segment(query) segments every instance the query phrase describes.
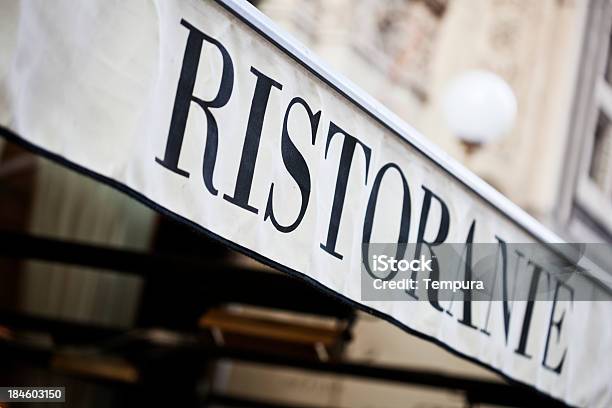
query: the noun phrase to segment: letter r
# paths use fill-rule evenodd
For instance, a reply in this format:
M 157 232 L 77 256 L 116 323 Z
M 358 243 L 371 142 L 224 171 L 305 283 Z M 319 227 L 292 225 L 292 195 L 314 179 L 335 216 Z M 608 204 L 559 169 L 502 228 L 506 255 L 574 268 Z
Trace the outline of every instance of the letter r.
M 186 21 L 181 19 L 181 25 L 187 28 L 189 32 L 180 75 L 163 159 L 156 158 L 156 162 L 173 172 L 187 178 L 190 173 L 178 167 L 185 130 L 191 102 L 194 102 L 202 108 L 205 114 L 207 122 L 207 131 L 202 172 L 205 186 L 214 195 L 218 194 L 213 185 L 213 175 L 216 159 L 218 143 L 218 128 L 217 123 L 210 109 L 224 107 L 228 102 L 232 92 L 234 80 L 234 72 L 232 60 L 226 48 L 217 40 L 203 33 Z M 196 97 L 193 94 L 202 49 L 203 41 L 207 41 L 217 47 L 221 54 L 223 62 L 220 85 L 217 94 L 213 99 L 206 101 Z

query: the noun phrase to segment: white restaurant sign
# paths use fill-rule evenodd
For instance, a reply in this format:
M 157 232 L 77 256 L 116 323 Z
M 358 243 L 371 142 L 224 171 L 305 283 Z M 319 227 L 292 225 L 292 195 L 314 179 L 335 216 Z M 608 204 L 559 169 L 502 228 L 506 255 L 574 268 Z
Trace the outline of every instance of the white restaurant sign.
M 300 277 L 406 329 L 574 406 L 612 406 L 612 308 L 609 302 L 516 302 L 511 314 L 504 308 L 505 302 L 454 302 L 453 306 L 428 302 L 363 302 L 360 297 L 361 246 L 363 242 L 535 242 L 553 241 L 555 237 L 478 179 L 423 142 L 422 138 L 375 102 L 328 72 L 305 50 L 277 32 L 270 22 L 245 2 L 196 0 L 111 2 L 102 1 L 4 2 L 0 17 L 0 122 L 3 136 L 106 183 L 264 262 Z

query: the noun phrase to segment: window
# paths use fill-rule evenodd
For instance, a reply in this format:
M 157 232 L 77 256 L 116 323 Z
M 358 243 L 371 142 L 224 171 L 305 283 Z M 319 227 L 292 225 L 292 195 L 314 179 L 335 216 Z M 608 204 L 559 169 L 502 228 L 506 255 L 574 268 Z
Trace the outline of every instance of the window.
M 593 140 L 593 148 L 589 162 L 589 178 L 594 184 L 597 190 L 607 196 L 611 195 L 612 179 L 611 181 L 612 172 L 610 171 L 612 168 L 612 128 L 611 123 L 607 115 L 600 111 L 595 133 Z
M 582 50 L 578 60 L 579 72 L 572 121 L 561 183 L 561 191 L 558 220 L 568 239 L 583 241 L 612 241 L 612 41 L 612 0 L 590 0 L 587 5 Z

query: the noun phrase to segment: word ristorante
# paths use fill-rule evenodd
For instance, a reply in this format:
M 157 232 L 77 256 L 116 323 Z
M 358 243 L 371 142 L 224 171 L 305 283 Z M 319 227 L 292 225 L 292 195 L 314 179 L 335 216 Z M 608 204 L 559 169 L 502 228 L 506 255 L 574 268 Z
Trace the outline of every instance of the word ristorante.
M 372 239 L 376 208 L 384 189 L 383 179 L 389 179 L 391 173 L 400 182 L 397 199 L 400 207 L 398 244 L 408 242 L 413 204 L 412 190 L 421 193 L 420 216 L 414 222 L 418 228 L 415 241 L 419 246 L 414 258 L 419 258 L 422 250 L 434 255 L 437 246 L 449 237 L 452 213 L 447 202 L 430 187 L 423 184 L 412 189 L 404 168 L 395 162 L 383 162 L 378 169 L 374 168 L 376 149 L 343 129 L 332 120 L 322 121 L 322 110 L 313 109 L 308 100 L 294 94 L 286 107 L 279 141 L 282 163 L 297 186 L 296 193 L 300 203 L 291 221 L 283 221 L 278 212 L 280 201 L 287 201 L 274 190 L 275 184 L 255 177 L 255 170 L 261 138 L 270 136 L 262 131 L 268 109 L 268 101 L 280 92 L 289 92 L 280 81 L 265 74 L 262 67 L 234 65 L 247 60 L 233 58 L 226 46 L 183 19 L 180 24 L 189 31 L 164 151 L 155 158 L 156 163 L 180 178 L 189 178 L 194 171 L 200 174 L 204 188 L 210 195 L 269 223 L 280 233 L 289 235 L 299 228 L 308 210 L 312 187 L 311 172 L 303 152 L 290 133 L 289 120 L 297 111 L 307 116 L 304 126 L 310 131 L 308 143 L 315 149 L 325 146 L 320 155 L 329 161 L 328 152 L 331 142 L 341 143 L 341 153 L 336 174 L 325 174 L 324 179 L 335 180 L 332 203 L 319 247 L 323 255 L 345 260 L 337 245 L 342 232 L 340 226 L 347 195 L 349 180 L 359 180 L 349 175 L 357 171 L 353 158 L 360 158 L 365 164 L 359 178 L 366 189 L 363 219 L 362 242 L 368 245 Z M 471 300 L 470 290 L 480 288 L 477 283 L 471 284 L 471 250 L 466 251 L 463 279 L 444 284 L 438 280 L 440 266 L 435 262 L 397 262 L 396 266 L 406 267 L 415 275 L 419 269 L 432 275 L 424 280 L 429 288 L 427 301 L 446 318 L 453 318 L 467 330 L 477 331 L 482 336 L 491 336 L 489 322 L 493 315 L 503 319 L 501 340 L 511 352 L 527 360 L 536 359 L 541 366 L 557 375 L 563 370 L 567 348 L 563 339 L 567 334 L 563 323 L 566 313 L 571 313 L 571 308 L 563 302 L 546 302 L 539 306 L 528 303 L 523 313 L 515 312 L 505 291 L 503 302 L 476 303 Z M 248 71 L 255 83 L 241 153 L 233 190 L 220 194 L 214 179 L 219 141 L 223 135 L 222 122 L 215 120 L 216 112 L 226 106 L 232 97 L 236 78 L 246 81 Z M 558 281 L 541 266 L 519 253 L 507 253 L 506 243 L 498 234 L 492 234 L 500 247 L 501 278 L 506 279 L 509 273 L 521 273 L 531 282 L 530 289 L 535 292 L 544 279 L 550 277 L 556 286 L 555 294 L 570 290 L 562 281 Z M 206 119 L 205 141 L 203 145 L 202 166 L 197 169 L 180 168 L 180 159 L 189 115 L 203 115 Z M 215 48 L 221 56 L 222 64 L 219 86 L 215 96 L 206 100 L 194 95 L 196 79 L 205 48 Z M 439 301 L 434 292 L 442 286 L 464 291 L 462 306 L 448 306 Z M 540 350 L 529 350 L 533 322 L 536 315 L 547 325 L 547 336 Z M 254 203 L 251 195 L 255 185 L 268 191 L 266 202 Z M 470 244 L 474 242 L 478 219 L 471 219 L 464 243 Z M 375 279 L 390 281 L 398 273 L 391 268 L 385 276 L 377 276 L 365 262 L 366 271 Z M 510 257 L 519 257 L 521 270 L 510 272 L 507 266 Z M 425 230 L 438 229 L 434 240 L 426 238 Z M 363 259 L 369 259 L 368 249 L 363 249 Z M 352 203 L 352 212 L 362 204 Z M 317 143 L 323 135 L 325 143 Z M 437 206 L 440 211 L 429 211 Z M 554 348 L 556 357 L 550 357 Z

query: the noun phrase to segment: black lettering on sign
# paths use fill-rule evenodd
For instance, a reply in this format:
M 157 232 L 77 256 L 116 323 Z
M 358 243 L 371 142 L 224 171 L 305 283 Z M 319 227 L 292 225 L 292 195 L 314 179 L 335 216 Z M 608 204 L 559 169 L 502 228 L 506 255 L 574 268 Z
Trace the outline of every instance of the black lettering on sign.
M 346 132 L 332 122 L 330 122 L 327 139 L 325 153 L 325 158 L 327 158 L 330 144 L 335 135 L 340 134 L 344 135 L 341 154 L 336 181 L 335 191 L 330 218 L 326 242 L 320 244 L 320 248 L 339 259 L 343 259 L 343 255 L 336 251 L 336 246 L 342 213 L 347 189 L 347 185 L 353 158 L 355 149 L 358 144 L 364 152 L 366 162 L 365 177 L 365 185 L 367 185 L 367 180 L 371 154 L 371 149 L 356 138 Z
M 155 157 L 156 163 L 186 179 L 191 174 L 179 165 L 188 118 L 193 102 L 206 116 L 206 137 L 203 152 L 202 174 L 204 186 L 214 196 L 219 194 L 213 183 L 219 140 L 219 126 L 212 112 L 227 105 L 233 92 L 235 71 L 232 59 L 223 44 L 182 20 L 180 24 L 189 30 L 185 47 L 163 158 Z M 495 280 L 501 266 L 502 316 L 506 347 L 512 347 L 509 351 L 536 362 L 552 373 L 561 374 L 568 349 L 560 339 L 567 331 L 562 330 L 567 312 L 571 312 L 572 304 L 559 301 L 558 296 L 561 289 L 569 289 L 573 303 L 573 289 L 561 282 L 557 282 L 544 345 L 540 355 L 532 359 L 529 343 L 532 337 L 542 334 L 533 323 L 539 285 L 550 284 L 552 277 L 545 269 L 520 252 L 515 250 L 518 261 L 514 272 L 508 271 L 508 249 L 505 241 L 495 234 L 499 245 L 498 260 L 495 267 Z M 315 112 L 302 97 L 293 97 L 285 110 L 280 141 L 280 149 L 283 165 L 299 189 L 301 202 L 290 220 L 279 220 L 279 209 L 283 202 L 283 193 L 275 183 L 265 182 L 269 189 L 262 222 L 269 221 L 279 232 L 287 234 L 297 229 L 305 217 L 313 187 L 310 171 L 304 156 L 295 143 L 296 134 L 290 135 L 289 120 L 296 109 L 305 111 L 310 129 L 310 143 L 315 146 L 322 114 L 321 110 Z M 259 214 L 259 206 L 249 202 L 253 187 L 256 165 L 269 101 L 272 93 L 283 91 L 283 85 L 251 66 L 250 71 L 256 78 L 233 194 L 223 194 L 224 200 L 251 213 Z M 369 168 L 372 154 L 371 148 L 330 121 L 326 140 L 324 158 L 328 158 L 331 143 L 335 139 L 342 139 L 340 155 L 326 237 L 320 244 L 321 249 L 339 260 L 344 258 L 337 248 L 338 238 L 355 151 L 360 149 L 365 160 L 364 185 L 368 185 Z M 431 260 L 430 280 L 435 281 L 439 279 L 443 267 L 454 267 L 443 263 L 435 255 L 436 247 L 448 239 L 451 222 L 449 207 L 453 202 L 446 202 L 423 184 L 424 193 L 416 238 L 416 246 L 413 259 L 420 258 L 428 250 Z M 401 168 L 395 163 L 387 163 L 376 173 L 365 211 L 362 235 L 362 259 L 367 272 L 375 279 L 379 279 L 370 268 L 368 248 L 372 238 L 373 225 L 382 181 L 389 170 L 398 171 L 402 191 L 397 184 L 397 200 L 402 199 L 395 259 L 404 259 L 411 225 L 411 203 L 410 186 Z M 193 95 L 204 42 L 209 44 L 220 53 L 222 60 L 221 74 L 216 95 L 208 101 Z M 462 289 L 462 316 L 456 318 L 460 327 L 479 330 L 482 335 L 492 338 L 488 330 L 493 293 L 490 300 L 484 325 L 476 320 L 479 302 L 473 302 L 474 294 L 468 289 Z M 524 315 L 515 330 L 511 332 L 511 318 L 520 319 L 519 313 L 512 311 L 511 300 L 515 294 L 508 289 L 509 273 L 519 277 L 519 272 L 532 273 Z M 472 247 L 475 237 L 476 220 L 473 220 L 468 231 L 463 259 L 457 269 L 457 278 L 462 271 L 464 281 L 471 282 L 474 272 Z M 452 316 L 453 298 L 445 311 L 438 302 L 438 290 L 430 286 L 427 293 L 429 304 L 443 315 Z M 334 174 L 320 174 L 322 183 L 332 182 Z M 393 269 L 382 279 L 391 280 L 399 272 Z M 440 206 L 440 217 L 431 216 L 433 206 Z M 427 230 L 438 231 L 429 239 L 425 237 Z M 408 294 L 416 299 L 416 291 L 410 290 Z M 238 118 L 247 112 L 233 112 Z M 361 208 L 362 203 L 346 203 Z M 417 280 L 417 272 L 413 271 L 411 278 Z M 567 308 L 558 310 L 568 304 Z
M 450 216 L 448 208 L 444 201 L 425 186 L 421 186 L 425 193 L 421 210 L 419 225 L 415 250 L 414 259 L 419 258 L 422 253 L 423 248 L 423 244 L 427 247 L 432 261 L 432 270 L 429 275 L 432 280 L 438 280 L 440 275 L 440 265 L 433 249 L 433 247 L 442 243 L 446 240 L 450 227 Z M 429 220 L 432 198 L 439 203 L 441 210 L 441 214 L 437 233 L 435 239 L 431 241 L 425 240 L 425 234 Z M 438 295 L 437 291 L 431 287 L 428 290 L 428 298 L 431 304 L 439 311 L 444 311 L 438 302 Z M 417 300 L 416 289 L 410 289 L 405 292 Z M 412 271 L 411 276 L 412 281 L 417 279 L 417 271 Z
M 282 85 L 251 66 L 251 72 L 257 76 L 256 86 L 252 100 L 243 149 L 235 187 L 234 196 L 224 195 L 224 199 L 246 210 L 256 214 L 258 213 L 258 209 L 248 204 L 249 199 L 252 186 L 264 119 L 272 87 L 282 90 Z
M 395 259 L 403 259 L 406 249 L 406 245 L 408 241 L 411 215 L 411 201 L 409 187 L 406 179 L 402 171 L 398 165 L 394 163 L 386 163 L 379 171 L 375 178 L 368 202 L 365 217 L 362 238 L 362 258 L 364 266 L 369 275 L 374 279 L 379 279 L 370 269 L 368 260 L 369 258 L 368 244 L 370 244 L 374 218 L 378 196 L 382 180 L 387 170 L 394 169 L 398 172 L 401 178 L 403 191 L 402 200 L 402 209 L 400 219 L 400 226 L 397 243 L 398 243 Z M 391 270 L 388 276 L 380 279 L 386 280 L 392 280 L 400 270 L 395 268 L 395 271 Z
M 218 125 L 210 109 L 224 107 L 229 100 L 232 92 L 234 81 L 234 70 L 232 60 L 225 47 L 217 40 L 203 33 L 183 19 L 180 23 L 187 28 L 189 32 L 176 94 L 168 136 L 163 160 L 156 157 L 156 162 L 175 173 L 188 178 L 190 173 L 178 167 L 185 130 L 191 102 L 194 102 L 203 109 L 207 120 L 207 131 L 202 172 L 205 186 L 214 195 L 218 194 L 213 184 L 213 174 L 216 160 L 218 144 Z M 203 100 L 193 95 L 194 87 L 202 49 L 203 41 L 207 41 L 217 47 L 221 54 L 223 61 L 223 65 L 220 85 L 216 96 L 210 101 Z
M 538 289 L 539 282 L 542 275 L 543 270 L 541 266 L 531 261 L 528 261 L 528 265 L 533 267 L 533 272 L 529 288 L 528 299 L 522 325 L 518 347 L 515 349 L 515 353 L 523 356 L 531 360 L 531 355 L 527 354 L 526 350 L 533 316 L 533 312 Z
M 296 229 L 304 217 L 308 205 L 311 189 L 311 182 L 309 170 L 306 161 L 289 136 L 288 125 L 289 115 L 293 106 L 297 104 L 301 105 L 306 111 L 308 115 L 311 131 L 311 144 L 315 145 L 317 131 L 322 111 L 318 111 L 315 115 L 304 99 L 296 96 L 289 104 L 285 113 L 281 141 L 281 152 L 284 165 L 289 173 L 298 185 L 301 195 L 301 203 L 300 210 L 297 217 L 294 222 L 289 225 L 284 226 L 279 223 L 274 215 L 273 206 L 273 199 L 274 183 L 272 183 L 269 192 L 264 218 L 265 221 L 269 218 L 276 229 L 284 233 L 288 233 Z
M 559 361 L 556 366 L 549 365 L 548 356 L 549 350 L 551 343 L 552 332 L 555 328 L 556 334 L 554 337 L 558 343 L 560 339 L 562 331 L 562 327 L 567 309 L 563 311 L 559 319 L 555 321 L 555 312 L 558 305 L 558 301 L 559 289 L 563 288 L 567 289 L 570 295 L 570 307 L 574 297 L 574 289 L 563 282 L 557 281 L 555 289 L 553 303 L 551 309 L 551 313 L 547 333 L 542 361 L 542 366 L 545 368 L 558 374 L 561 373 L 567 352 L 567 348 L 565 348 Z

